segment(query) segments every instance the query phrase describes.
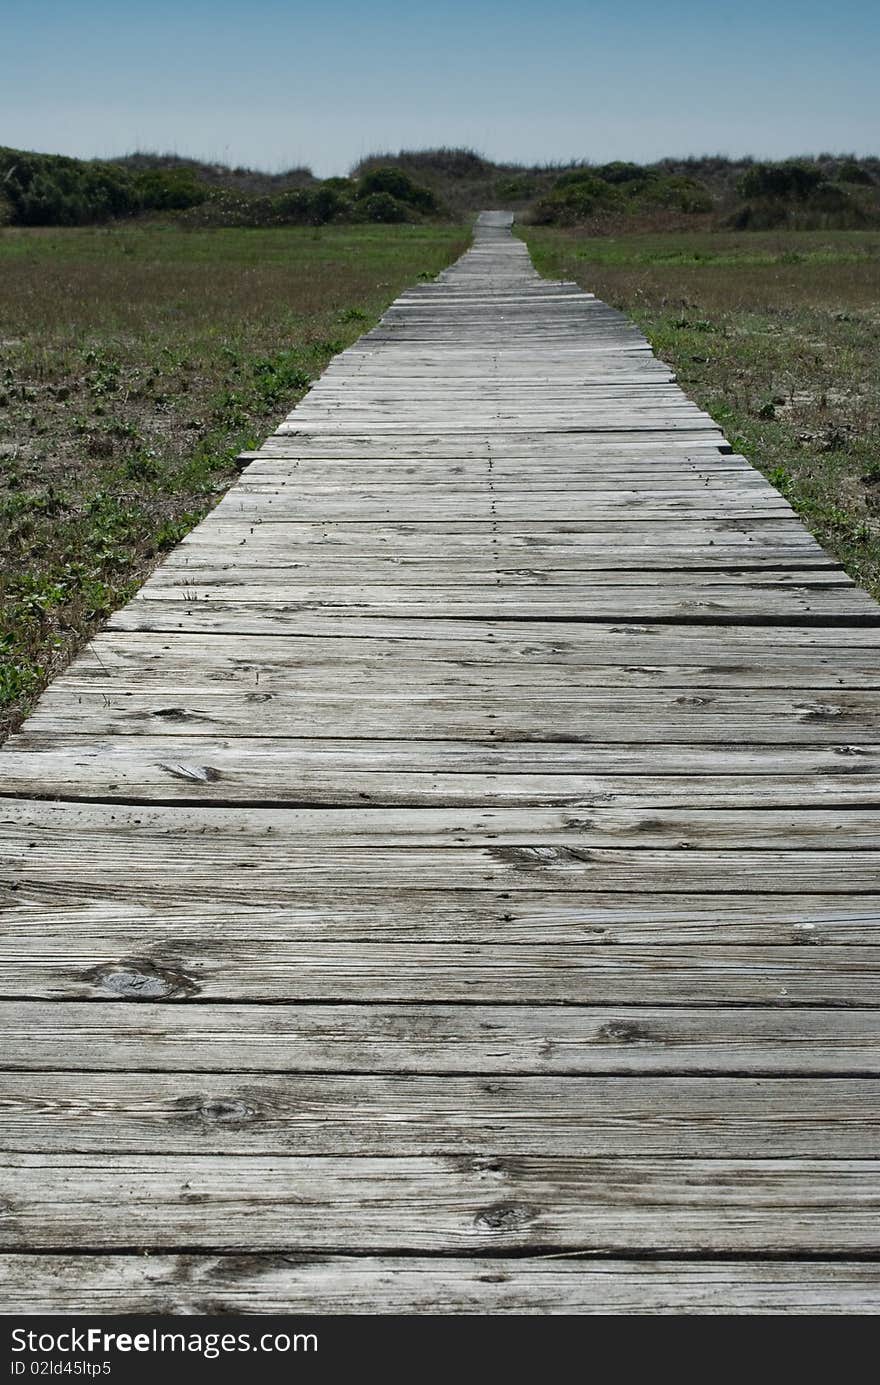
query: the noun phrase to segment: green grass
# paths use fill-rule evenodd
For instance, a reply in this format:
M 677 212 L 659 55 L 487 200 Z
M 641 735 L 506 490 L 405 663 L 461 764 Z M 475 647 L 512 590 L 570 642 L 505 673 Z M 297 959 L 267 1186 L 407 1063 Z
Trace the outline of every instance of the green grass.
M 104 617 L 130 597 L 158 559 L 213 506 L 235 477 L 234 457 L 264 440 L 333 356 L 367 329 L 408 283 L 433 276 L 466 248 L 468 233 L 460 226 L 371 226 L 192 231 L 172 227 L 119 225 L 113 228 L 3 229 L 0 239 L 0 731 L 17 724 L 49 677 L 61 668 Z
M 880 598 L 880 233 L 872 231 L 640 234 L 594 238 L 555 229 L 527 228 L 524 234 L 539 270 L 550 277 L 572 279 L 637 320 L 657 353 L 673 367 L 684 391 L 717 420 L 729 439 L 784 494 L 825 548 L 842 562 L 854 579 Z

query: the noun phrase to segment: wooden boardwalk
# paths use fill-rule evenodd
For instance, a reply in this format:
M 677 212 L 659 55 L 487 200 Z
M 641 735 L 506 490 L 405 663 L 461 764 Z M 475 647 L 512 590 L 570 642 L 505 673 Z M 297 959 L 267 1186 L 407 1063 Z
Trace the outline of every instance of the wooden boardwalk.
M 822 552 L 783 500 L 685 396 L 630 322 L 574 285 L 540 280 L 503 214 L 483 214 L 473 248 L 435 283 L 413 287 L 328 372 L 244 470 L 237 484 L 48 692 L 0 758 L 3 826 L 1 1226 L 5 1311 L 864 1312 L 880 1309 L 880 948 L 879 608 Z

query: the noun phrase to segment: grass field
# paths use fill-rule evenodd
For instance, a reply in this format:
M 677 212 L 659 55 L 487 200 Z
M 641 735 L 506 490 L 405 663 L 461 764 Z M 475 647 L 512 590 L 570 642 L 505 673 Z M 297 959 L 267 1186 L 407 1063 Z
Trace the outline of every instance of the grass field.
M 2 230 L 0 241 L 0 733 L 18 722 L 37 693 L 103 617 L 126 600 L 158 558 L 191 528 L 231 483 L 236 453 L 261 443 L 335 353 L 361 335 L 408 282 L 433 275 L 465 249 L 469 233 L 458 225 L 187 231 L 168 226 L 117 226 L 110 228 Z
M 567 230 L 529 228 L 524 234 L 540 271 L 552 277 L 572 279 L 636 319 L 659 355 L 674 368 L 684 391 L 716 419 L 735 448 L 748 457 L 791 502 L 811 530 L 858 582 L 880 597 L 880 235 L 877 231 L 694 233 L 587 238 Z

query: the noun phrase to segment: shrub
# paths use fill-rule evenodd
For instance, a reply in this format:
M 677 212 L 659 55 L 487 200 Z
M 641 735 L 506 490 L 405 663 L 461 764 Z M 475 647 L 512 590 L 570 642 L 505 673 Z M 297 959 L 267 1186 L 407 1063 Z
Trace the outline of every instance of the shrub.
M 847 160 L 837 169 L 837 179 L 842 182 L 861 185 L 873 185 L 875 180 L 869 170 L 854 160 Z
M 495 186 L 495 192 L 498 197 L 504 200 L 525 200 L 535 196 L 537 187 L 533 179 L 525 176 L 519 177 L 515 176 L 498 180 Z
M 381 223 L 398 223 L 405 222 L 408 218 L 408 210 L 405 204 L 386 191 L 377 191 L 362 199 L 362 211 L 366 220 Z
M 397 153 L 374 153 L 361 160 L 352 171 L 352 177 L 360 177 L 379 167 L 398 166 L 415 170 L 417 176 L 460 180 L 471 180 L 488 176 L 498 167 L 473 150 L 462 148 L 441 147 L 432 149 L 416 150 L 402 150 Z
M 12 221 L 27 225 L 75 225 L 129 214 L 139 209 L 138 196 L 131 177 L 115 165 L 91 163 L 62 157 L 24 153 L 4 149 L 0 154 L 0 176 L 5 197 L 12 209 Z
M 295 189 L 284 193 L 273 200 L 273 208 L 281 220 L 298 224 L 308 224 L 311 216 L 311 197 L 308 191 L 301 189 Z
M 809 207 L 816 211 L 833 214 L 844 213 L 848 215 L 861 211 L 849 193 L 843 188 L 833 183 L 822 183 L 814 190 L 809 199 Z
M 596 169 L 586 165 L 582 165 L 569 170 L 559 176 L 554 180 L 552 191 L 556 191 L 585 182 L 595 182 L 597 175 Z
M 576 177 L 571 174 L 563 175 L 556 183 L 549 196 L 539 201 L 534 210 L 534 219 L 540 223 L 573 222 L 591 217 L 599 212 L 615 210 L 623 207 L 624 199 L 619 189 L 597 178 L 589 170 L 577 171 Z
M 690 214 L 707 213 L 713 210 L 714 202 L 706 187 L 695 180 L 685 176 L 672 176 L 651 181 L 639 193 L 645 202 Z
M 152 169 L 134 176 L 134 186 L 142 208 L 153 210 L 182 210 L 199 205 L 207 199 L 208 187 L 200 183 L 189 171 Z
M 819 168 L 794 162 L 776 164 L 758 164 L 748 169 L 739 181 L 738 188 L 740 195 L 747 199 L 771 198 L 804 200 L 823 180 L 823 174 Z
M 342 213 L 347 207 L 347 202 L 335 188 L 323 184 L 308 194 L 311 208 L 311 221 L 315 224 L 324 224 L 332 220 Z
M 636 182 L 646 182 L 655 179 L 659 176 L 654 170 L 648 169 L 631 162 L 615 161 L 599 167 L 595 171 L 596 176 L 607 182 L 615 185 Z
M 280 220 L 296 224 L 323 225 L 333 220 L 346 218 L 352 214 L 352 203 L 332 184 L 342 180 L 328 180 L 313 189 L 297 189 L 284 193 L 273 201 L 273 209 Z
M 768 198 L 745 204 L 737 209 L 730 218 L 728 224 L 735 229 L 765 230 L 786 227 L 797 229 L 850 229 L 862 226 L 871 221 L 871 216 L 840 186 L 828 182 L 818 185 L 808 199 L 797 201 Z
M 753 230 L 757 231 L 778 229 L 789 225 L 791 220 L 790 208 L 782 201 L 767 200 L 762 202 L 746 203 L 737 208 L 730 216 L 727 224 L 734 230 Z
M 413 207 L 421 211 L 429 211 L 435 209 L 436 201 L 433 194 L 427 189 L 417 184 L 399 167 L 385 166 L 368 171 L 359 180 L 356 195 L 358 199 L 368 199 L 375 195 L 383 194 L 389 196 L 399 202 Z
M 663 176 L 656 170 L 643 168 L 634 164 L 615 163 L 598 168 L 580 167 L 568 171 L 557 178 L 549 195 L 540 200 L 532 210 L 532 220 L 540 224 L 569 224 L 599 216 L 616 213 L 628 216 L 660 207 L 686 213 L 703 213 L 713 210 L 713 200 L 704 185 L 685 175 Z

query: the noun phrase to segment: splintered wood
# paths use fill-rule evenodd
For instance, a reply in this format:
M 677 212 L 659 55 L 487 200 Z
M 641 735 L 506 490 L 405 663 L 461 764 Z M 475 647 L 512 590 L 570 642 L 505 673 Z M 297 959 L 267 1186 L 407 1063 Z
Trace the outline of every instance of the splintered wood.
M 6 1312 L 863 1313 L 880 1309 L 880 864 L 879 609 L 820 549 L 779 494 L 730 446 L 625 318 L 573 284 L 539 279 L 504 213 L 483 213 L 470 251 L 449 270 L 400 296 L 377 327 L 341 356 L 259 452 L 247 455 L 241 479 L 49 690 L 1 756 L 4 853 L 0 1010 L 5 1115 L 0 1143 L 0 1268 Z

